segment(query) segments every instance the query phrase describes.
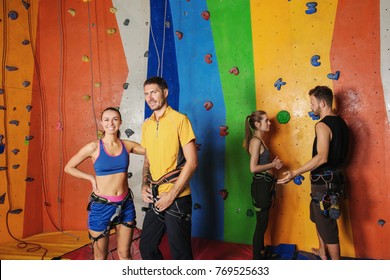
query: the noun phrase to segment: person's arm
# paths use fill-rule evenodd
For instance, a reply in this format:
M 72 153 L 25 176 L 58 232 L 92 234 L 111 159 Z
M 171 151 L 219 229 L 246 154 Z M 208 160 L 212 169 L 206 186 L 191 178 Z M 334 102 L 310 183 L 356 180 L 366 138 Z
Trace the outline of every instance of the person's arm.
M 97 143 L 95 142 L 91 142 L 83 147 L 69 160 L 64 169 L 65 172 L 77 178 L 84 179 L 90 181 L 92 185 L 92 188 L 94 192 L 98 192 L 97 184 L 96 183 L 96 179 L 94 175 L 85 173 L 77 168 L 79 164 L 80 164 L 86 159 L 90 157 L 91 157 L 92 153 L 97 149 Z
M 138 154 L 139 155 L 145 155 L 146 150 L 137 142 L 128 140 L 123 140 L 127 147 L 130 153 Z
M 252 138 L 249 144 L 250 162 L 250 170 L 253 174 L 269 170 L 273 168 L 274 168 L 280 169 L 283 165 L 280 159 L 277 157 L 270 163 L 262 165 L 259 165 L 258 162 L 260 155 L 260 149 L 262 144 L 260 139 L 254 138 Z
M 161 211 L 163 211 L 169 207 L 185 188 L 188 184 L 197 167 L 198 163 L 197 149 L 196 148 L 195 140 L 191 140 L 191 141 L 182 147 L 184 155 L 186 162 L 178 178 L 175 182 L 170 191 L 166 193 L 162 193 L 159 195 L 159 199 L 155 204 L 157 208 Z
M 151 192 L 150 183 L 150 165 L 146 153 L 145 155 L 143 168 L 142 175 L 142 190 L 141 192 L 143 201 L 147 203 L 153 203 L 153 197 Z
M 317 140 L 317 155 L 316 155 L 302 166 L 297 169 L 293 171 L 287 171 L 282 174 L 286 176 L 283 178 L 278 180 L 277 184 L 283 184 L 287 183 L 297 176 L 315 169 L 316 168 L 327 162 L 329 150 L 329 147 L 331 139 L 331 131 L 329 127 L 325 124 L 321 122 L 317 123 L 315 128 L 316 132 Z

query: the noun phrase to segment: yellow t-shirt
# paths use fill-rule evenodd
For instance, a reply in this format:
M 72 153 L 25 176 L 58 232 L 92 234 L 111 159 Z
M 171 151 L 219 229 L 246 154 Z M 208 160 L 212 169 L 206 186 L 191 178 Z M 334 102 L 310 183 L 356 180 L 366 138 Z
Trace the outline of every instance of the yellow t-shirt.
M 186 115 L 180 113 L 168 106 L 157 122 L 154 114 L 143 123 L 142 130 L 142 136 L 141 145 L 145 148 L 150 165 L 150 171 L 153 180 L 156 180 L 165 174 L 177 168 L 184 166 L 185 160 L 182 148 L 184 146 L 191 141 L 195 139 L 195 135 L 190 122 Z M 170 183 L 167 183 L 159 186 L 159 192 L 168 192 L 174 184 Z M 190 194 L 190 186 L 188 185 L 179 196 L 180 197 Z

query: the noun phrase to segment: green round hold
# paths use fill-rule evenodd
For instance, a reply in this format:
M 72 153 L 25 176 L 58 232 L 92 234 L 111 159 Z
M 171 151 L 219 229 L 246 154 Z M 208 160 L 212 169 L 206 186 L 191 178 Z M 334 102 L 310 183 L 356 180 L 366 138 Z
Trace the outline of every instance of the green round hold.
M 276 117 L 278 122 L 281 124 L 285 124 L 289 122 L 290 118 L 290 114 L 289 112 L 285 110 L 280 110 L 282 111 L 279 111 Z

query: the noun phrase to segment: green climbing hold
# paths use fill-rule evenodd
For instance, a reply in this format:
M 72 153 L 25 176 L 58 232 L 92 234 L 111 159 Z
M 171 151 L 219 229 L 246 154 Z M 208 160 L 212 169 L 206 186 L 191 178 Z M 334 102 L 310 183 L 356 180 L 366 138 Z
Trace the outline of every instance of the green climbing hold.
M 285 124 L 289 122 L 290 118 L 290 114 L 289 112 L 285 110 L 280 110 L 282 111 L 279 111 L 276 117 L 278 122 L 281 124 Z

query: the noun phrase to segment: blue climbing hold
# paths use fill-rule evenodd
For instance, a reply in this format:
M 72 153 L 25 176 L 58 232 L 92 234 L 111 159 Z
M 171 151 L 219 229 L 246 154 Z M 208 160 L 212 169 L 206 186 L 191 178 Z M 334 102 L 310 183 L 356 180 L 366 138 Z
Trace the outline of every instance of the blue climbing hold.
M 23 45 L 27 45 L 30 44 L 30 41 L 26 39 L 27 40 L 23 40 L 22 43 Z
M 328 78 L 334 80 L 338 80 L 340 75 L 340 71 L 336 71 L 333 75 L 333 73 L 329 73 L 327 76 Z
M 16 20 L 18 17 L 18 13 L 15 11 L 13 10 L 8 13 L 8 17 L 12 20 Z
M 283 86 L 287 83 L 285 82 L 283 82 L 282 79 L 283 78 L 279 78 L 274 84 L 274 87 L 278 88 L 276 89 L 279 90 L 281 89 L 281 86 Z
M 311 112 L 308 112 L 309 117 L 313 118 L 311 119 L 314 120 L 319 120 L 320 118 L 320 116 L 315 115 L 313 111 L 309 111 Z
M 9 71 L 14 71 L 18 70 L 18 68 L 14 66 L 6 66 L 6 70 Z
M 293 180 L 293 182 L 297 185 L 301 185 L 303 180 L 305 179 L 304 176 L 300 175 L 296 176 Z
M 4 91 L 1 87 L 0 90 L 0 95 L 4 93 Z
M 319 55 L 313 55 L 311 59 L 311 64 L 315 67 L 317 67 L 321 65 L 321 62 L 317 61 L 321 58 L 320 57 Z
M 312 14 L 317 12 L 317 2 L 309 2 L 307 3 L 306 4 L 306 5 L 308 9 L 304 12 L 307 14 Z
M 22 85 L 25 87 L 28 87 L 30 84 L 30 82 L 28 81 L 23 81 Z

